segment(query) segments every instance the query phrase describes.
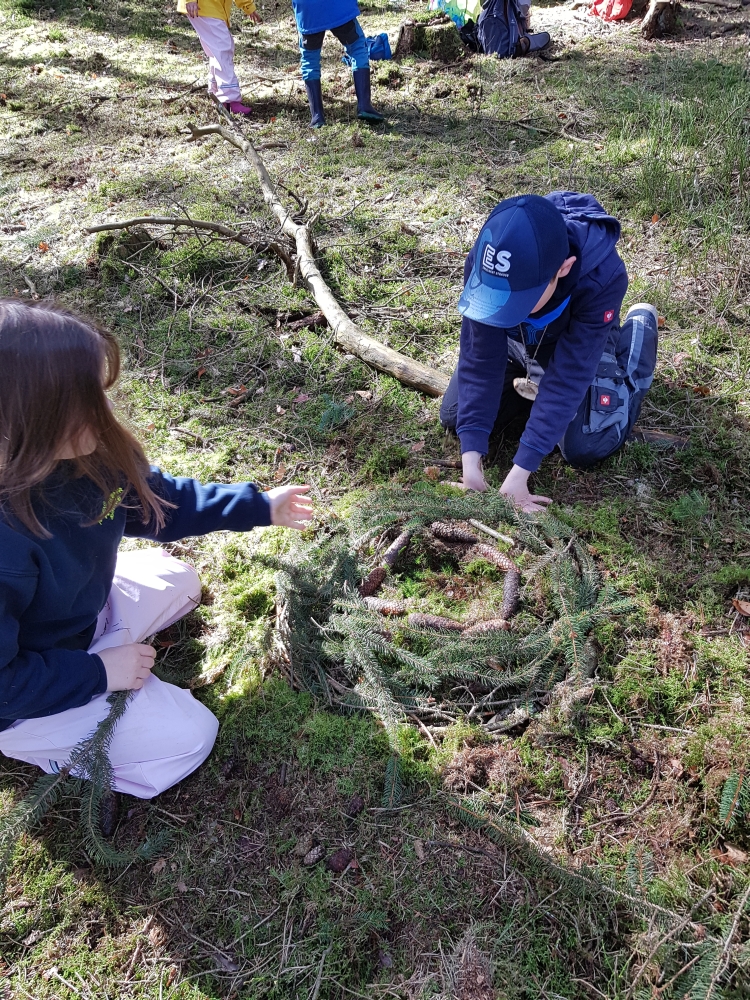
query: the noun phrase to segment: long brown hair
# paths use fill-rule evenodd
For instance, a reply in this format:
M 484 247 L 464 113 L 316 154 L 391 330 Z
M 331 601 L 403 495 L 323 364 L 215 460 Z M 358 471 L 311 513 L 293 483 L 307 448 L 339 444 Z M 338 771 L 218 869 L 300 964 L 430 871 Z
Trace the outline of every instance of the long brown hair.
M 91 428 L 98 443 L 93 453 L 74 459 L 76 475 L 89 477 L 101 491 L 104 499 L 102 517 L 106 517 L 127 496 L 141 509 L 143 522 L 163 527 L 167 503 L 154 493 L 148 483 L 149 467 L 144 451 L 135 437 L 115 419 L 105 392 L 115 384 L 120 370 L 120 351 L 113 334 L 67 311 L 46 304 L 32 305 L 18 300 L 0 299 L 0 509 L 11 513 L 34 534 L 49 537 L 33 509 L 34 490 L 58 467 L 60 450 L 84 428 Z

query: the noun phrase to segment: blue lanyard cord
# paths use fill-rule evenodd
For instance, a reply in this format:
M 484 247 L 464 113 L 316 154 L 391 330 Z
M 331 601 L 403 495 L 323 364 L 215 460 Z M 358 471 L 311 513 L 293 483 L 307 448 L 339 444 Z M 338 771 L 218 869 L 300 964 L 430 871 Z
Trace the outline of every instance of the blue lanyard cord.
M 538 331 L 546 329 L 547 326 L 561 315 L 567 307 L 570 301 L 570 295 L 563 300 L 563 301 L 556 309 L 537 318 L 530 316 L 520 324 L 522 332 L 522 339 L 528 345 L 532 345 L 537 343 L 537 339 Z

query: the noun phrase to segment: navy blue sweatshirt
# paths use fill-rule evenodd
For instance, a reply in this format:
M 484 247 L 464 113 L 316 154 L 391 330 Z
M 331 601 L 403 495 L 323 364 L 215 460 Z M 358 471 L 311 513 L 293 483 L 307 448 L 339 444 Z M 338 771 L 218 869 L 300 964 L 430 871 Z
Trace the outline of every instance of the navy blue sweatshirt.
M 118 548 L 123 535 L 167 542 L 219 530 L 242 531 L 271 524 L 269 498 L 249 483 L 232 485 L 202 484 L 187 478 L 174 478 L 153 467 L 150 483 L 153 491 L 176 506 L 167 510 L 165 527 L 142 523 L 140 510 L 120 505 L 107 517 L 87 526 L 103 511 L 103 497 L 89 479 L 73 477 L 73 463 L 61 462 L 56 472 L 42 484 L 33 505 L 38 518 L 53 537 L 39 538 L 10 516 L 0 516 L 0 732 L 15 720 L 48 716 L 88 703 L 92 697 L 107 691 L 106 673 L 100 657 L 86 652 L 94 634 L 97 618 L 107 599 L 112 585 Z
M 570 255 L 577 258 L 569 275 L 559 280 L 555 293 L 535 320 L 555 311 L 568 296 L 570 301 L 562 313 L 546 327 L 543 343 L 555 345 L 513 462 L 530 473 L 537 470 L 543 458 L 554 449 L 576 412 L 593 378 L 612 331 L 619 327 L 621 305 L 628 285 L 627 271 L 615 248 L 620 235 L 620 225 L 591 195 L 568 192 L 554 192 L 546 196 L 563 214 L 569 235 Z M 474 451 L 487 455 L 490 434 L 499 411 L 508 354 L 507 337 L 524 340 L 524 328 L 502 329 L 463 318 L 458 367 L 458 398 L 457 429 L 462 452 Z M 464 283 L 472 271 L 475 249 L 467 256 Z M 528 356 L 534 356 L 534 343 L 527 345 Z

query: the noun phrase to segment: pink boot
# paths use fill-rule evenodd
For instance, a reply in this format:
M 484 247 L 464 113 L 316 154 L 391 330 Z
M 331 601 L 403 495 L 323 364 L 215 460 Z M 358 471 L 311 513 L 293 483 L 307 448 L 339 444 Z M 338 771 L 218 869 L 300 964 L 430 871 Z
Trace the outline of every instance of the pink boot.
M 240 101 L 231 101 L 227 102 L 222 102 L 227 109 L 233 114 L 248 115 L 252 115 L 252 110 L 250 106 L 243 105 Z

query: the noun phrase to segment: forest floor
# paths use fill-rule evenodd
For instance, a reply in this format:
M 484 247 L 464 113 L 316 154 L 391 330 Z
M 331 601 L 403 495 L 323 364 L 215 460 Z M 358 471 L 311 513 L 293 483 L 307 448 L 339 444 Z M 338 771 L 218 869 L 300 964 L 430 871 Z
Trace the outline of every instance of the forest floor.
M 552 31 L 556 44 L 543 58 L 503 62 L 474 56 L 449 66 L 418 58 L 374 65 L 374 99 L 389 121 L 372 129 L 357 122 L 349 75 L 331 38 L 323 51 L 328 128 L 310 133 L 290 5 L 266 0 L 260 27 L 234 13 L 238 74 L 255 114 L 239 126 L 260 148 L 273 178 L 308 203 L 324 275 L 355 321 L 391 346 L 448 373 L 456 361 L 463 260 L 489 210 L 504 196 L 563 188 L 590 191 L 623 223 L 620 250 L 632 279 L 626 303 L 651 300 L 664 318 L 658 370 L 639 423 L 685 438 L 682 450 L 635 442 L 594 470 L 576 473 L 553 454 L 533 482 L 595 553 L 602 572 L 638 609 L 597 632 L 598 669 L 587 693 L 567 719 L 536 720 L 489 749 L 463 722 L 419 747 L 421 767 L 395 813 L 378 808 L 388 748 L 373 718 L 336 715 L 286 685 L 268 664 L 274 601 L 273 572 L 259 558 L 285 547 L 279 529 L 191 540 L 171 548 L 197 565 L 205 586 L 202 607 L 157 640 L 163 677 L 212 680 L 195 691 L 222 719 L 216 749 L 198 773 L 152 802 L 127 801 L 115 843 L 133 844 L 148 830 L 172 828 L 166 857 L 113 872 L 89 862 L 69 800 L 20 843 L 0 907 L 0 996 L 16 998 L 411 998 L 669 998 L 702 995 L 689 979 L 700 934 L 728 938 L 726 974 L 710 996 L 747 997 L 750 981 L 741 971 L 750 928 L 738 908 L 748 887 L 750 842 L 741 782 L 750 762 L 749 620 L 733 605 L 750 594 L 750 94 L 746 6 L 729 0 L 683 3 L 677 35 L 645 43 L 634 20 L 607 26 L 566 5 L 534 8 L 532 25 Z M 187 126 L 217 120 L 204 92 L 197 36 L 166 0 L 1 0 L 0 5 L 0 289 L 5 295 L 50 299 L 94 316 L 117 333 L 126 360 L 115 404 L 165 470 L 206 480 L 310 483 L 319 509 L 340 509 L 373 485 L 424 481 L 426 468 L 458 457 L 457 443 L 439 429 L 438 404 L 336 350 L 307 293 L 293 286 L 266 244 L 275 234 L 254 174 L 238 152 L 216 138 L 190 143 Z M 509 863 L 501 848 L 452 819 L 444 804 L 444 781 L 455 787 L 501 788 L 539 823 L 530 833 L 553 857 L 618 878 L 636 861 L 650 872 L 639 884 L 645 900 L 684 915 L 694 940 L 674 949 L 664 923 L 573 894 Z M 154 230 L 159 240 L 86 236 L 83 227 L 145 215 L 179 214 L 242 226 L 253 247 Z M 366 33 L 390 32 L 423 5 L 372 1 L 361 5 Z M 353 849 L 357 863 L 343 873 L 301 863 L 313 843 Z M 0 802 L 6 808 L 33 782 L 33 768 L 5 759 L 0 766 Z M 513 441 L 494 443 L 488 477 L 497 487 L 513 453 Z M 740 782 L 732 824 L 721 820 L 721 793 Z M 491 964 L 472 959 L 468 931 Z M 355 819 L 346 814 L 353 795 L 365 801 Z

